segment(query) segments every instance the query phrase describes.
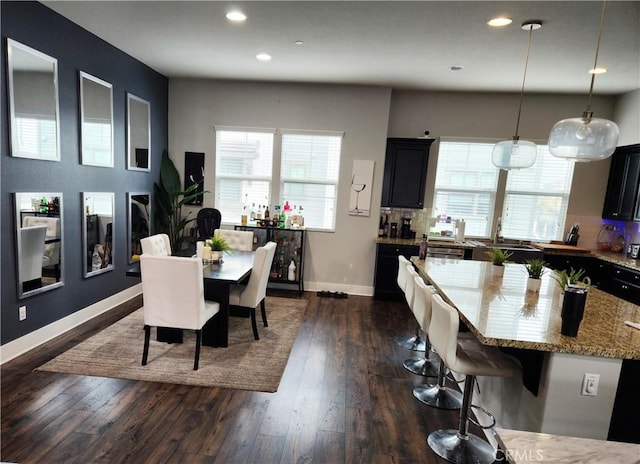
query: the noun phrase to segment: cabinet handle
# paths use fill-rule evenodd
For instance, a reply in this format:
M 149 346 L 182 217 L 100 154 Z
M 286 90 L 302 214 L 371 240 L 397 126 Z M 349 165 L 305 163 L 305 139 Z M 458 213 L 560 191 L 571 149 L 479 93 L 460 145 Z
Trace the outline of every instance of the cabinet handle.
M 620 270 L 616 270 L 616 274 L 619 275 L 621 274 L 621 271 Z
M 627 290 L 629 287 L 628 286 L 623 284 L 622 286 L 621 284 L 621 288 L 624 290 Z

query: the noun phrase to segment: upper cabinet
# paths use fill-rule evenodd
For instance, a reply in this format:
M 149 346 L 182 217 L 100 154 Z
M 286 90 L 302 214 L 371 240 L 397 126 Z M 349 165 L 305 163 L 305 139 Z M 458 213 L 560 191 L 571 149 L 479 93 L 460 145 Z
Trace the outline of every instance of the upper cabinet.
M 434 139 L 420 138 L 388 138 L 387 142 L 381 207 L 388 207 L 415 208 L 422 209 L 424 205 L 424 198 L 429 151 Z
M 602 217 L 609 219 L 615 219 L 629 221 L 633 220 L 640 221 L 640 200 L 639 196 L 640 172 L 640 144 L 635 144 L 617 148 L 613 155 L 611 165 L 605 199 Z

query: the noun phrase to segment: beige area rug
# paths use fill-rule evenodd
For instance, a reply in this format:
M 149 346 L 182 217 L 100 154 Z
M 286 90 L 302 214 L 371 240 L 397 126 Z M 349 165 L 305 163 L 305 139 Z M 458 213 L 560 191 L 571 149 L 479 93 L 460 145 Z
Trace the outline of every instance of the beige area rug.
M 142 308 L 136 311 L 38 368 L 37 370 L 74 374 L 212 387 L 218 387 L 267 392 L 276 392 L 307 305 L 307 300 L 267 296 L 266 304 L 269 327 L 263 327 L 259 311 L 257 315 L 260 340 L 254 341 L 249 318 L 231 317 L 229 324 L 229 346 L 225 348 L 202 347 L 198 372 L 192 369 L 195 350 L 195 332 L 185 331 L 183 344 L 168 344 L 155 341 L 155 328 L 151 332 L 152 336 L 147 367 L 141 365 L 144 337 Z

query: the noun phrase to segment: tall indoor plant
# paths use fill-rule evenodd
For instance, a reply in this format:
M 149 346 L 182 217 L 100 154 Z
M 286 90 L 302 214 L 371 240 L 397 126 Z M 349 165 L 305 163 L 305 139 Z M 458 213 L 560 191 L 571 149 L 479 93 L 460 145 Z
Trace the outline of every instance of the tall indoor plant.
M 190 212 L 183 217 L 181 207 L 199 195 L 207 192 L 197 192 L 198 184 L 191 185 L 186 190 L 182 190 L 179 174 L 173 162 L 169 157 L 168 152 L 164 150 L 160 165 L 160 183 L 154 183 L 154 197 L 155 209 L 154 220 L 156 233 L 166 233 L 169 237 L 172 250 L 177 251 L 182 249 L 191 239 L 190 235 L 184 230 L 193 219 L 189 219 Z

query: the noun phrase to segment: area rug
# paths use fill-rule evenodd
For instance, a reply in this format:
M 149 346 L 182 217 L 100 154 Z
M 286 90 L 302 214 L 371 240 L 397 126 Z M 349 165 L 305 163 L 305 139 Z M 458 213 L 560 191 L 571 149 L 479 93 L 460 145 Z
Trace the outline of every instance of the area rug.
M 139 309 L 93 336 L 41 366 L 35 370 L 85 375 L 211 387 L 218 387 L 267 392 L 276 392 L 307 305 L 307 300 L 281 297 L 267 297 L 266 306 L 269 326 L 264 328 L 258 313 L 258 325 L 260 340 L 254 340 L 249 318 L 230 317 L 229 328 L 229 346 L 225 348 L 202 347 L 198 372 L 192 369 L 195 350 L 195 332 L 184 331 L 184 342 L 180 344 L 168 344 L 155 341 L 155 329 L 153 329 L 147 366 L 141 366 L 144 334 L 142 309 Z

